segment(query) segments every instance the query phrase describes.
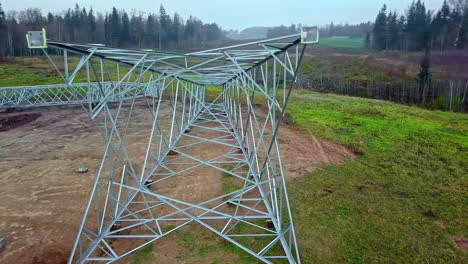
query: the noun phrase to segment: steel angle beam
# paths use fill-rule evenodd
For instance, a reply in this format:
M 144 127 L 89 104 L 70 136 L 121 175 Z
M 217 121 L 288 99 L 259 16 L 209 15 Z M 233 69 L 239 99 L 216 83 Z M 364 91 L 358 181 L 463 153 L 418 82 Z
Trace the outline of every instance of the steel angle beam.
M 279 131 L 307 44 L 317 42 L 318 31 L 307 29 L 302 34 L 297 34 L 184 54 L 178 54 L 141 50 L 119 49 L 93 44 L 79 44 L 48 40 L 47 47 L 61 50 L 64 56 L 65 72 L 60 69 L 50 57 L 52 63 L 65 82 L 65 86 L 51 88 L 65 92 L 45 95 L 50 87 L 20 89 L 14 92 L 10 89 L 0 90 L 0 99 L 7 104 L 28 105 L 81 103 L 106 142 L 101 164 L 70 256 L 69 263 L 112 263 L 188 225 L 199 225 L 228 241 L 264 263 L 301 263 L 294 225 L 285 182 L 285 175 L 278 143 Z M 228 176 L 237 182 L 236 187 L 224 194 L 219 193 L 199 202 L 160 190 L 169 183 L 179 184 L 188 173 L 195 173 L 200 169 L 209 169 Z M 148 115 L 144 152 L 139 155 L 132 151 L 130 131 L 142 114 Z M 71 76 L 68 72 L 68 54 L 75 54 L 82 57 L 81 69 L 76 69 Z M 73 78 L 79 70 L 85 70 L 88 81 L 86 93 L 77 92 L 84 84 L 73 84 Z M 209 150 L 200 154 L 199 148 Z M 142 102 L 145 107 L 134 107 Z M 109 108 L 110 101 L 116 104 Z M 124 243 L 131 239 L 132 243 Z

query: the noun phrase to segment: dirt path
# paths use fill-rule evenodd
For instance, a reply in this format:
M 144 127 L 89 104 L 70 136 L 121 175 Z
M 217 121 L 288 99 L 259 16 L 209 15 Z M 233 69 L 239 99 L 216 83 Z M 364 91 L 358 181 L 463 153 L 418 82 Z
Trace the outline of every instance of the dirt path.
M 0 201 L 0 237 L 5 237 L 7 246 L 0 250 L 0 263 L 64 263 L 73 244 L 92 185 L 102 157 L 104 142 L 80 107 L 52 107 L 5 113 L 0 113 L 0 124 L 3 128 L 0 132 Z M 279 142 L 287 177 L 300 177 L 318 168 L 325 163 L 340 163 L 354 155 L 340 145 L 318 139 L 312 135 L 305 133 L 294 126 L 285 124 L 281 129 Z M 222 194 L 221 176 L 208 168 L 201 168 L 190 172 L 182 183 L 170 182 L 160 191 L 182 199 L 200 201 Z M 178 257 L 178 243 L 170 236 L 161 240 L 155 247 L 155 253 L 158 257 L 158 264 Z M 135 152 L 145 145 L 146 122 L 138 122 L 136 127 L 129 132 L 129 136 L 143 141 L 134 143 Z M 73 171 L 82 166 L 79 160 L 89 169 L 89 173 L 78 174 Z M 200 146 L 193 151 L 203 154 L 204 148 Z M 139 120 L 143 121 L 150 116 L 143 113 Z M 216 154 L 217 149 L 212 149 L 212 155 Z M 170 263 L 186 263 L 178 260 Z M 167 248 L 172 248 L 169 255 Z M 16 122 L 10 120 L 22 120 Z

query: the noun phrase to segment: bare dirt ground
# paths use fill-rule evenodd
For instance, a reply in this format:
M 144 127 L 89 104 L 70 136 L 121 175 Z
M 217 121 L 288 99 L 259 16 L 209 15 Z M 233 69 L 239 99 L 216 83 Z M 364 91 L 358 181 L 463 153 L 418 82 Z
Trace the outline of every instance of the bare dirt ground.
M 33 263 L 37 264 L 54 263 L 65 263 L 74 241 L 91 188 L 102 157 L 104 141 L 81 108 L 68 106 L 64 107 L 39 108 L 9 112 L 0 112 L 0 201 L 0 237 L 5 237 L 6 247 L 0 250 L 0 263 Z M 301 177 L 327 163 L 341 163 L 355 155 L 340 145 L 318 139 L 292 125 L 286 124 L 280 130 L 280 145 L 287 177 Z M 201 200 L 222 194 L 221 176 L 213 178 L 213 174 L 218 172 L 195 170 L 191 175 L 200 174 L 198 178 L 185 181 L 183 185 L 177 184 L 164 190 L 168 194 L 189 199 Z M 159 241 L 155 246 L 154 254 L 158 256 L 156 263 L 192 263 L 177 257 L 180 251 L 177 241 L 170 236 Z M 129 137 L 144 140 L 134 146 L 144 146 L 147 131 L 138 127 L 147 128 L 146 122 L 139 122 L 129 133 Z M 75 169 L 83 166 L 80 161 L 90 170 L 87 174 L 75 174 Z M 124 263 L 133 263 L 132 257 L 129 257 Z M 147 119 L 142 115 L 141 120 Z M 203 184 L 207 180 L 210 184 Z M 141 147 L 143 155 L 145 150 Z

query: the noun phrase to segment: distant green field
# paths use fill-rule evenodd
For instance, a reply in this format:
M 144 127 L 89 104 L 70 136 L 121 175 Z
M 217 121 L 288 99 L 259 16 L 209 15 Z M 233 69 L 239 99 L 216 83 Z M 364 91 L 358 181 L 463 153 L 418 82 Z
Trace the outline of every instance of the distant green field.
M 348 39 L 342 38 L 344 39 L 334 38 L 330 38 L 328 39 L 321 39 L 320 42 L 321 45 L 326 46 L 337 48 L 357 49 L 361 49 L 364 48 L 364 40 L 362 39 Z

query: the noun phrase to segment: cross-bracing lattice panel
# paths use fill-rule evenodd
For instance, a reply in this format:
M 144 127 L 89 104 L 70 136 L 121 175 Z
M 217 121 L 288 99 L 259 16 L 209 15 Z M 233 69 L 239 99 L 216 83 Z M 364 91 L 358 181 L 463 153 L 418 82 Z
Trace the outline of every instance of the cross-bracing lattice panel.
M 69 85 L 62 84 L 12 87 L 0 87 L 0 108 L 23 108 L 45 106 L 76 105 L 85 104 L 95 104 L 99 102 L 103 99 L 103 95 L 111 91 L 114 93 L 119 92 L 112 89 L 112 82 L 92 82 L 88 83 L 72 83 Z M 139 84 L 134 94 L 121 94 L 111 95 L 108 99 L 109 102 L 116 102 L 124 100 L 129 100 L 134 97 L 138 98 L 147 97 L 158 97 L 158 91 L 157 86 L 154 82 L 143 83 Z M 125 83 L 124 86 L 134 85 L 132 83 Z M 101 87 L 103 92 L 101 92 Z
M 99 79 L 100 102 L 83 103 L 84 108 L 107 142 L 102 162 L 68 263 L 85 263 L 94 261 L 108 263 L 118 260 L 145 246 L 191 223 L 203 226 L 266 263 L 300 263 L 299 255 L 277 139 L 280 126 L 305 48 L 300 42 L 299 34 L 278 38 L 181 55 L 168 54 L 150 51 L 113 49 L 100 46 L 50 42 L 48 46 L 63 50 L 65 66 L 63 73 L 44 49 L 44 51 L 69 88 L 72 84 L 75 76 L 85 65 L 88 81 Z M 175 195 L 167 190 L 167 186 L 187 183 L 184 177 L 209 171 L 218 171 L 233 178 L 240 185 L 223 195 L 215 195 L 204 201 L 191 198 L 190 192 L 197 189 L 189 187 L 185 193 Z M 134 104 L 139 93 L 135 92 L 142 82 L 150 84 L 149 89 L 157 90 L 158 96 L 143 97 L 152 121 L 147 123 L 147 132 L 143 139 L 146 144 L 133 144 L 128 134 L 136 120 Z M 81 58 L 72 75 L 68 73 L 68 52 L 77 53 Z M 121 78 L 119 72 L 117 78 L 106 62 L 127 66 L 129 71 Z M 92 59 L 100 59 L 100 76 L 93 65 Z M 109 104 L 115 96 L 121 96 L 122 100 Z M 111 83 L 108 90 L 101 87 L 105 82 Z

